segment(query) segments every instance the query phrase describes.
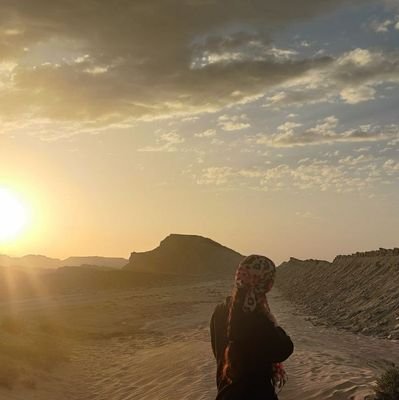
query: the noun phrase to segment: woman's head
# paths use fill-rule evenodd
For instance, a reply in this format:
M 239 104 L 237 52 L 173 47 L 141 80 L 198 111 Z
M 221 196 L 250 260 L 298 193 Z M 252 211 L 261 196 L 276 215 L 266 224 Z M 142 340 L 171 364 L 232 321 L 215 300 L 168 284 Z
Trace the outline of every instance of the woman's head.
M 243 259 L 238 266 L 235 276 L 235 288 L 239 289 L 243 289 L 246 293 L 243 305 L 243 312 L 253 312 L 259 305 L 263 303 L 267 292 L 270 291 L 274 283 L 276 272 L 276 267 L 272 260 L 264 256 L 258 255 L 250 255 Z

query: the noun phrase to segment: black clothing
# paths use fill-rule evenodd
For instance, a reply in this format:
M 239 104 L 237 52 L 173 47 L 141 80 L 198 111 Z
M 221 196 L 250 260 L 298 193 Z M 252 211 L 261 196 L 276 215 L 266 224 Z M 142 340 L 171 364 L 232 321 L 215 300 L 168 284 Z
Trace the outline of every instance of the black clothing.
M 212 349 L 217 362 L 216 382 L 218 391 L 217 400 L 258 400 L 277 399 L 272 381 L 272 363 L 285 361 L 293 353 L 294 345 L 290 338 L 281 327 L 276 327 L 262 312 L 240 313 L 236 320 L 236 325 L 232 326 L 230 337 L 227 339 L 227 321 L 229 305 L 232 297 L 228 296 L 224 302 L 217 305 L 212 315 L 210 323 L 210 329 Z M 233 341 L 234 351 L 239 361 L 239 372 L 231 384 L 222 378 L 224 352 L 229 340 Z

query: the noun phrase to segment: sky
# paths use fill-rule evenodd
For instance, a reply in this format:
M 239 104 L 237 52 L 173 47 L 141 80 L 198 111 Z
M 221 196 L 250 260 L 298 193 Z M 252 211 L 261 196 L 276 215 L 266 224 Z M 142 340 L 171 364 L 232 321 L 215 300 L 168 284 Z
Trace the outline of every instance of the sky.
M 338 0 L 333 2 L 314 0 L 260 0 L 241 1 L 192 0 L 98 1 L 3 0 L 0 5 L 0 186 L 14 192 L 29 209 L 29 220 L 20 236 L 0 243 L 0 253 L 18 256 L 30 253 L 62 258 L 72 255 L 130 256 L 130 252 L 152 250 L 169 233 L 201 234 L 244 254 L 261 253 L 280 263 L 290 257 L 332 259 L 336 255 L 399 245 L 399 1 Z

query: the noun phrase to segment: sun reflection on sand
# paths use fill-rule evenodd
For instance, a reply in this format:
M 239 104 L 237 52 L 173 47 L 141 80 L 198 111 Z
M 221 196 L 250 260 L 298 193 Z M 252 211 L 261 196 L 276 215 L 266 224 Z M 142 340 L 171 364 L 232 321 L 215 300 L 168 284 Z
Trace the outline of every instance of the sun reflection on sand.
M 46 272 L 32 268 L 5 267 L 1 269 L 0 278 L 3 282 L 1 286 L 3 287 L 3 292 L 1 297 L 2 315 L 6 315 L 18 318 L 20 314 L 24 312 L 31 307 L 35 308 L 38 312 L 39 319 L 44 319 L 53 326 L 59 326 L 63 325 L 63 321 L 62 314 L 57 311 L 58 304 L 57 297 L 50 290 L 48 284 L 44 278 Z

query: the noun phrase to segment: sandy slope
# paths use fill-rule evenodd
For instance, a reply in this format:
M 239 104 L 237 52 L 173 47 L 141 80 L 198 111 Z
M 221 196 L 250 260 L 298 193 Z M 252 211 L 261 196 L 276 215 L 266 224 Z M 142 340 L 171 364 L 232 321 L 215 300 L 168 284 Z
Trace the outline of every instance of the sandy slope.
M 41 313 L 52 316 L 66 325 L 68 340 L 71 344 L 70 361 L 49 372 L 42 372 L 37 375 L 37 389 L 29 389 L 17 384 L 12 390 L 0 389 L 0 400 L 86 400 L 90 399 L 107 400 L 137 399 L 144 400 L 172 399 L 193 400 L 212 400 L 215 396 L 215 362 L 210 348 L 209 329 L 209 319 L 215 304 L 223 299 L 230 289 L 230 282 L 216 281 L 155 288 L 145 288 L 86 295 L 65 296 L 56 300 L 22 302 L 14 307 L 14 312 L 27 313 L 32 318 Z M 319 326 L 314 326 L 277 292 L 273 289 L 270 299 L 270 303 L 280 323 L 295 342 L 295 353 L 286 363 L 289 381 L 280 396 L 280 400 L 315 399 L 362 399 L 370 390 L 369 386 L 387 359 L 399 362 L 399 356 L 396 343 Z M 3 303 L 0 313 L 7 308 Z
M 276 284 L 284 294 L 288 298 L 294 303 L 303 305 L 307 311 L 320 318 L 317 322 L 339 327 L 352 331 L 392 339 L 399 339 L 399 249 L 396 250 L 383 250 L 360 253 L 348 256 L 337 256 L 332 263 L 316 260 L 298 260 L 293 258 L 288 262 L 282 264 L 278 269 Z

